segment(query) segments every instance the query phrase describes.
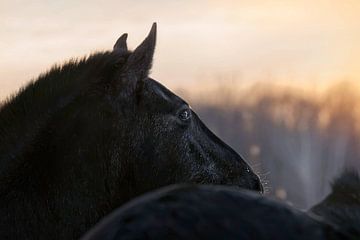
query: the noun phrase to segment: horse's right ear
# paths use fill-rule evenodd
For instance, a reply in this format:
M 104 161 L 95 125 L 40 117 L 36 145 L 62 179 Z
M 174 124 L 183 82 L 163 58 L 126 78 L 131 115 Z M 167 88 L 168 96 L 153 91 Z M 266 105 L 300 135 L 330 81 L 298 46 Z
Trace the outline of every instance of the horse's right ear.
M 148 35 L 142 43 L 133 51 L 128 51 L 127 44 L 126 45 L 127 33 L 123 34 L 116 42 L 114 46 L 113 52 L 120 53 L 126 53 L 126 59 L 123 65 L 119 69 L 118 74 L 114 83 L 114 86 L 124 94 L 127 96 L 133 95 L 138 86 L 142 86 L 144 82 L 147 78 L 152 65 L 152 62 L 155 50 L 156 38 L 156 24 L 154 22 Z
M 156 41 L 156 23 L 153 23 L 152 27 L 148 35 L 145 39 L 130 55 L 125 65 L 125 70 L 130 74 L 134 74 L 137 81 L 144 80 L 147 76 L 152 66 L 153 57 L 155 49 Z
M 125 62 L 122 66 L 119 72 L 118 80 L 122 86 L 122 92 L 126 92 L 128 96 L 134 93 L 136 86 L 140 86 L 139 84 L 146 80 L 150 70 L 152 66 L 153 57 L 155 49 L 156 41 L 156 23 L 154 23 L 148 35 L 142 43 L 132 52 L 127 52 L 127 46 L 126 42 L 127 34 L 122 35 L 116 43 L 113 51 L 123 52 L 125 51 L 129 54 Z

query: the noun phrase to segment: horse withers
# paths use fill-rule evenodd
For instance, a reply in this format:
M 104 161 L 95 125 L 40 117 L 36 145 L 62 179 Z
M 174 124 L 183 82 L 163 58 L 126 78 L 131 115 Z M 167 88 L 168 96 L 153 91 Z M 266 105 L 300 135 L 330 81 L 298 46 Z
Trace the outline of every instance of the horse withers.
M 230 185 L 262 192 L 260 180 L 245 161 L 231 148 L 214 135 L 203 123 L 186 102 L 156 81 L 148 77 L 155 49 L 156 31 L 155 23 L 148 36 L 134 51 L 129 51 L 126 43 L 127 33 L 120 37 L 111 51 L 97 53 L 80 60 L 72 60 L 61 66 L 56 66 L 27 85 L 15 95 L 3 103 L 0 110 L 0 239 L 72 239 L 77 238 L 112 210 L 136 196 L 159 187 L 175 183 L 221 184 Z

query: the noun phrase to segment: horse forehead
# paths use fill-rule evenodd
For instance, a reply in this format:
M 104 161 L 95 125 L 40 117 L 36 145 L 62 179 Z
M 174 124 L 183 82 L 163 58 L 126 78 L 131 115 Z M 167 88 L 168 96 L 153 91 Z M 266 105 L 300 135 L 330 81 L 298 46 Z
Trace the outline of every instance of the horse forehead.
M 168 89 L 160 83 L 153 79 L 149 78 L 150 85 L 153 92 L 156 95 L 163 100 L 164 100 L 167 102 L 174 102 L 184 103 L 184 100 L 183 100 Z

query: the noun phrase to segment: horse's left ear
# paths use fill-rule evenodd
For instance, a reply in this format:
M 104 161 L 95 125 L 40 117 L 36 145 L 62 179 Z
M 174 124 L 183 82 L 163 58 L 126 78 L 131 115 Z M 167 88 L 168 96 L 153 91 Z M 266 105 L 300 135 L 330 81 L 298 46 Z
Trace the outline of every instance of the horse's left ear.
M 113 49 L 114 52 L 119 52 L 124 53 L 128 52 L 127 44 L 126 40 L 127 41 L 128 34 L 126 33 L 124 33 L 117 41 L 114 46 Z
M 130 55 L 126 63 L 125 64 L 124 69 L 128 76 L 131 75 L 130 79 L 134 80 L 134 77 L 138 81 L 144 80 L 147 77 L 152 66 L 153 57 L 155 49 L 156 41 L 156 23 L 153 23 L 152 27 L 149 34 L 145 39 Z

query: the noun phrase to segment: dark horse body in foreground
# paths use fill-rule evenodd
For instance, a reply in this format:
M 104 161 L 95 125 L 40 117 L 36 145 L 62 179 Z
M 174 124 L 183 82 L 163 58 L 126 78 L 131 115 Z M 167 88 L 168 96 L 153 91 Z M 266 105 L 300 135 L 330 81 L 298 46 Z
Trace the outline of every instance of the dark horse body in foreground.
M 219 239 L 236 240 L 315 240 L 344 239 L 342 234 L 338 232 L 328 224 L 316 220 L 310 217 L 305 213 L 292 208 L 282 203 L 271 200 L 257 194 L 224 186 L 209 186 L 175 185 L 149 193 L 132 201 L 115 211 L 97 225 L 81 240 L 120 240 L 124 239 L 131 240 L 143 239 L 154 240 L 185 240 L 189 239 L 198 240 L 215 240 Z
M 125 239 L 129 240 L 142 239 L 166 240 L 170 239 L 185 240 L 189 239 L 206 240 L 212 239 L 257 240 L 300 240 L 304 239 L 311 240 L 351 240 L 360 239 L 360 179 L 357 173 L 351 172 L 346 172 L 334 182 L 332 191 L 326 199 L 311 209 L 309 213 L 297 210 L 283 203 L 268 199 L 248 191 L 235 189 L 223 186 L 210 186 L 176 185 L 164 188 L 144 195 L 126 204 L 105 218 L 93 229 L 84 236 L 82 240 L 118 240 Z
M 155 47 L 156 25 L 154 24 L 150 33 L 140 46 L 132 52 L 128 51 L 126 43 L 127 34 L 119 38 L 111 52 L 97 53 L 85 59 L 70 62 L 60 67 L 56 66 L 48 72 L 29 84 L 1 106 L 0 115 L 0 239 L 71 239 L 78 238 L 101 218 L 128 200 L 147 191 L 173 183 L 199 183 L 232 185 L 254 190 L 261 191 L 261 184 L 257 176 L 240 156 L 212 133 L 189 107 L 187 103 L 160 84 L 148 77 Z

